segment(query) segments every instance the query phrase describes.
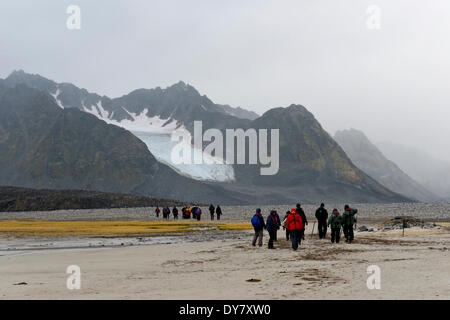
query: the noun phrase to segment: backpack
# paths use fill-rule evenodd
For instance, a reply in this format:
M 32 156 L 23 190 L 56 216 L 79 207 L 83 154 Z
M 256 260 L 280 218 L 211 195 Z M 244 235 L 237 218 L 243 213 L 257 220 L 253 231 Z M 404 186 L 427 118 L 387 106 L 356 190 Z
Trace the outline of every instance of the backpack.
M 257 228 L 262 226 L 261 223 L 260 218 L 259 220 L 259 216 L 255 215 L 254 215 L 251 220 L 251 222 L 254 228 Z

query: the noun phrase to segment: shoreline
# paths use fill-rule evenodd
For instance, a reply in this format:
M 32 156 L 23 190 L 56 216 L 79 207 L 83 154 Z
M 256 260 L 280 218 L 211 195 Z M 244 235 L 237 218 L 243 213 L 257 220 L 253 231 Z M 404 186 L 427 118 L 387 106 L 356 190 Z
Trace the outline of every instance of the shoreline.
M 450 290 L 448 273 L 450 233 L 413 235 L 406 237 L 391 236 L 376 239 L 357 233 L 353 244 L 331 244 L 329 238 L 324 240 L 306 238 L 296 253 L 292 251 L 282 232 L 279 232 L 275 251 L 266 248 L 268 238 L 265 233 L 263 248 L 251 247 L 251 232 L 246 238 L 185 243 L 162 244 L 98 249 L 36 252 L 31 254 L 8 256 L 0 256 L 0 299 L 220 299 L 422 299 L 450 299 Z M 65 285 L 68 276 L 65 272 L 69 265 L 80 265 L 82 277 L 81 290 L 68 290 Z M 381 290 L 370 290 L 366 287 L 367 267 L 374 264 L 379 265 L 381 272 Z

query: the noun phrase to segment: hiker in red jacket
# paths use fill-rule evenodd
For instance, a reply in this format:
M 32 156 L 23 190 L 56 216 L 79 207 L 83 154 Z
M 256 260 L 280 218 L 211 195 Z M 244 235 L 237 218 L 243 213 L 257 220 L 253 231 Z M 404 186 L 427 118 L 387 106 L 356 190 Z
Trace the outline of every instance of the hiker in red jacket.
M 158 205 L 155 210 L 156 215 L 157 219 L 159 216 L 160 210 Z
M 299 213 L 298 214 L 295 208 L 293 208 L 286 221 L 286 227 L 290 232 L 290 237 L 292 241 L 292 246 L 293 250 L 297 250 L 298 246 L 301 242 L 301 238 L 302 236 L 301 232 L 303 229 L 303 222 L 301 217 Z

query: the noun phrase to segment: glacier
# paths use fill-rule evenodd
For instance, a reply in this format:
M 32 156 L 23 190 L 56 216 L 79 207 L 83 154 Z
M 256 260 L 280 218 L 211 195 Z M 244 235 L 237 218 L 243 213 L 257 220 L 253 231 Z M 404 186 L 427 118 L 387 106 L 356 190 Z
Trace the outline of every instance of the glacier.
M 235 180 L 235 176 L 233 166 L 225 163 L 223 159 L 217 158 L 205 153 L 201 150 L 195 148 L 190 144 L 186 147 L 190 148 L 192 157 L 197 153 L 203 153 L 204 164 L 183 164 L 174 163 L 171 158 L 172 150 L 175 146 L 182 142 L 171 141 L 171 133 L 176 130 L 187 130 L 174 119 L 162 119 L 158 116 L 150 117 L 147 114 L 149 109 L 145 109 L 139 114 L 130 112 L 124 107 L 122 107 L 130 116 L 133 120 L 126 119 L 119 121 L 112 119 L 113 114 L 104 109 L 100 102 L 90 108 L 83 105 L 83 110 L 110 124 L 118 126 L 128 130 L 145 143 L 150 152 L 154 155 L 157 160 L 169 166 L 180 174 L 198 180 L 224 182 L 230 182 Z

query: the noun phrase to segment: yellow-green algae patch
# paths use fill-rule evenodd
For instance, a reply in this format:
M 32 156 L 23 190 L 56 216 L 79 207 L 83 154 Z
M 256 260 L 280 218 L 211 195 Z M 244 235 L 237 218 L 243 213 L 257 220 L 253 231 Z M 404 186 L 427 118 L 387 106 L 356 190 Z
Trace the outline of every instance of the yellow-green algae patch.
M 128 221 L 61 221 L 36 220 L 6 220 L 0 222 L 0 235 L 21 237 L 30 236 L 64 236 L 87 235 L 130 235 L 137 234 L 141 235 L 150 234 L 178 233 L 199 231 L 212 230 L 244 230 L 251 229 L 251 225 L 247 223 L 207 223 L 192 221 L 184 222 L 162 221 L 142 221 L 138 220 Z

